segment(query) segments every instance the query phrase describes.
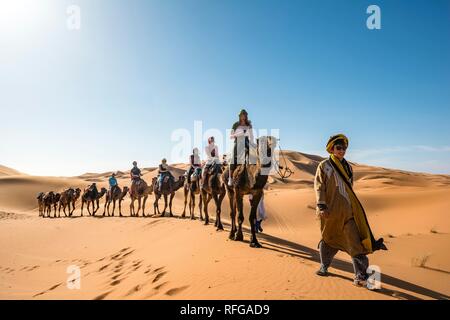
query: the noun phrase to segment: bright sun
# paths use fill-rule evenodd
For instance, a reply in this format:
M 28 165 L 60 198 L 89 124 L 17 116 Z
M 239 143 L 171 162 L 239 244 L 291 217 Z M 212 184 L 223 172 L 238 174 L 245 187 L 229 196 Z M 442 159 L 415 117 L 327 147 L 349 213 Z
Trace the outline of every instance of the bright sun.
M 45 12 L 45 7 L 47 7 L 46 1 L 30 0 L 0 0 L 0 33 L 6 34 L 21 30 L 28 30 L 34 28 L 39 21 L 42 20 Z

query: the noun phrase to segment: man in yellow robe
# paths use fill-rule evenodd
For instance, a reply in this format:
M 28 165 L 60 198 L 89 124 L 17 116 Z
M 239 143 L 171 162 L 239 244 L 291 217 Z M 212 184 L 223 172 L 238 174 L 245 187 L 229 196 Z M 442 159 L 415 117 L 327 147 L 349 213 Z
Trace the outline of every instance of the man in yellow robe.
M 366 255 L 380 249 L 388 250 L 383 243 L 383 239 L 375 240 L 370 228 L 364 209 L 353 190 L 353 172 L 351 166 L 344 158 L 348 145 L 348 139 L 343 133 L 330 137 L 326 148 L 331 157 L 320 163 L 317 169 L 314 186 L 317 200 L 317 213 L 320 217 L 322 238 L 319 244 L 321 267 L 316 273 L 321 276 L 327 276 L 329 267 L 335 255 L 339 250 L 347 252 L 351 256 L 355 273 L 354 285 L 365 286 L 368 278 L 367 271 L 369 263 Z

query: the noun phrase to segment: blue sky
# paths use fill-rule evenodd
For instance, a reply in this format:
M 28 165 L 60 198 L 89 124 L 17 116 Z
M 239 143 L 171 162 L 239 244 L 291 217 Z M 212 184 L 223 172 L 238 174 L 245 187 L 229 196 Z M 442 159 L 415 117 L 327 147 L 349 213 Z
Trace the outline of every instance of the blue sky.
M 232 125 L 242 107 L 247 109 L 256 128 L 279 129 L 282 148 L 325 155 L 324 146 L 329 136 L 337 132 L 345 132 L 350 138 L 349 159 L 357 162 L 409 170 L 450 174 L 450 1 L 402 1 L 246 0 L 174 0 L 146 1 L 102 0 L 92 1 L 72 0 L 0 1 L 0 99 L 1 119 L 0 163 L 31 174 L 48 175 L 74 175 L 86 172 L 126 169 L 134 159 L 144 166 L 153 166 L 163 157 L 170 157 L 175 144 L 170 137 L 175 130 L 183 128 L 193 133 L 195 121 L 202 121 L 204 129 L 216 128 L 224 132 Z M 81 8 L 81 30 L 68 31 L 66 8 L 73 3 Z M 367 6 L 377 4 L 381 10 L 381 30 L 370 30 L 366 28 Z

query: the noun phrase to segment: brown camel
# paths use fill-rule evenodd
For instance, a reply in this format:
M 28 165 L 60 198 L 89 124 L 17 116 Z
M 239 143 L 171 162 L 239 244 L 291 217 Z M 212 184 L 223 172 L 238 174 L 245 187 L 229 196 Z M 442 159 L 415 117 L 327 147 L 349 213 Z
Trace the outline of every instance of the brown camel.
M 44 216 L 44 197 L 45 193 L 43 192 L 39 192 L 37 196 L 38 203 L 39 217 Z
M 154 190 L 155 195 L 154 208 L 154 215 L 160 217 L 164 217 L 166 212 L 167 207 L 169 207 L 169 216 L 173 218 L 172 207 L 172 202 L 176 191 L 182 187 L 183 187 L 185 179 L 184 175 L 180 176 L 178 180 L 175 181 L 167 175 L 162 182 L 161 188 L 159 190 L 158 186 L 157 177 L 152 178 L 152 183 Z M 162 195 L 164 198 L 165 205 L 162 214 L 159 209 L 158 202 Z M 169 204 L 168 201 L 168 196 L 170 195 Z
M 70 206 L 73 196 L 74 198 L 75 191 L 73 188 L 69 188 L 61 193 L 61 196 L 59 201 L 58 216 L 59 218 L 60 216 L 61 208 L 63 208 L 63 212 L 66 217 L 68 216 L 66 212 L 66 208 L 68 207 L 68 212 L 70 216 L 70 210 L 71 212 Z
M 148 186 L 146 182 L 142 179 L 133 182 L 131 188 L 129 192 L 131 200 L 130 207 L 130 216 L 134 216 L 138 217 L 142 207 L 142 216 L 145 217 L 145 205 L 148 197 L 153 191 L 153 186 Z M 138 203 L 138 209 L 136 213 L 134 204 L 137 199 Z
M 94 190 L 90 187 L 89 187 L 85 189 L 81 198 L 82 199 L 81 208 L 81 216 L 83 216 L 83 211 L 84 205 L 86 202 L 87 209 L 90 216 L 95 216 L 95 214 L 99 208 L 99 202 L 102 197 L 106 194 L 107 190 L 106 188 L 101 188 L 101 192 Z M 92 204 L 92 214 L 89 208 L 90 204 Z M 95 207 L 96 204 L 96 209 Z
M 48 192 L 43 196 L 44 208 L 44 216 L 45 218 L 45 213 L 47 213 L 47 216 L 50 217 L 52 206 L 54 209 L 54 217 L 56 217 L 56 208 L 60 198 L 60 194 L 52 191 L 49 192 Z
M 115 190 L 112 192 L 111 188 L 106 194 L 105 205 L 104 207 L 103 216 L 105 216 L 105 212 L 106 210 L 109 217 L 110 215 L 110 207 L 111 201 L 113 204 L 112 215 L 114 218 L 115 206 L 116 208 L 116 203 L 118 200 L 119 209 L 119 213 L 120 217 L 122 217 L 121 208 L 121 204 L 124 198 L 130 189 L 126 186 L 122 189 L 118 186 L 112 189 Z
M 184 188 L 184 208 L 181 217 L 183 218 L 187 215 L 185 215 L 188 198 L 189 196 L 189 207 L 190 217 L 193 221 L 195 218 L 195 199 L 196 195 L 199 195 L 199 203 L 200 219 L 203 220 L 202 211 L 202 197 L 200 187 L 200 181 L 201 173 L 197 172 L 195 175 L 191 175 L 191 179 L 185 179 Z
M 205 221 L 205 225 L 209 224 L 208 203 L 213 199 L 216 206 L 216 214 L 215 227 L 217 227 L 217 230 L 223 230 L 223 226 L 221 220 L 221 205 L 224 198 L 226 194 L 226 189 L 225 184 L 222 180 L 221 177 L 223 173 L 223 168 L 221 164 L 215 164 L 211 167 L 210 172 L 206 173 L 205 180 L 202 190 L 202 198 L 204 203 Z
M 71 200 L 72 204 L 72 209 L 69 214 L 70 218 L 75 210 L 75 205 L 77 201 L 80 197 L 81 193 L 81 189 L 80 188 L 76 188 Z
M 256 217 L 257 207 L 263 194 L 263 189 L 268 179 L 269 170 L 272 166 L 274 161 L 273 156 L 277 141 L 275 137 L 265 136 L 257 140 L 257 164 L 247 165 L 249 164 L 241 164 L 236 167 L 233 174 L 234 187 L 229 187 L 227 183 L 230 169 L 226 169 L 222 177 L 227 189 L 229 198 L 231 213 L 231 228 L 229 238 L 238 241 L 243 241 L 242 224 L 244 220 L 243 205 L 243 196 L 246 194 L 252 194 L 253 198 L 251 202 L 251 209 L 249 219 L 251 230 L 251 237 L 250 246 L 254 248 L 260 248 L 261 246 L 256 237 L 255 223 Z M 238 221 L 238 227 L 236 227 L 236 208 L 239 212 Z M 251 177 L 254 182 L 252 187 L 249 175 L 251 171 L 253 175 Z

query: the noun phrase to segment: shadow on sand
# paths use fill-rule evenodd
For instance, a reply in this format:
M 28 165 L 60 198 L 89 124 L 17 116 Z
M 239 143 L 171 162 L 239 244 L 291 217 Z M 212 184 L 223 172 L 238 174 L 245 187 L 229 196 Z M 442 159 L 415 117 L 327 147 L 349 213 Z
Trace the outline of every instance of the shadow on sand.
M 450 297 L 445 294 L 429 289 L 384 273 L 382 273 L 382 283 L 398 288 L 394 290 L 383 288 L 374 292 L 399 299 L 412 300 L 421 300 L 423 299 L 411 293 L 417 294 L 433 299 L 443 299 L 448 300 Z M 263 246 L 262 250 L 269 250 L 299 258 L 306 259 L 320 264 L 320 259 L 318 250 L 313 249 L 306 246 L 263 233 L 257 236 Z M 341 271 L 353 274 L 353 268 L 352 263 L 339 259 L 335 258 L 332 263 L 332 267 Z M 175 215 L 170 218 L 167 213 L 165 217 L 150 215 L 144 217 L 140 216 L 139 218 L 164 218 L 189 219 L 189 217 L 181 218 L 181 215 Z M 351 281 L 353 278 L 331 273 L 330 277 L 337 277 Z M 245 244 L 250 242 L 248 241 L 250 230 L 244 227 L 243 230 L 246 234 Z M 230 223 L 222 221 L 223 225 L 230 229 Z M 215 220 L 210 217 L 210 225 L 213 226 Z M 108 216 L 96 216 L 93 218 L 108 218 Z M 137 217 L 123 216 L 122 218 L 135 218 Z M 409 291 L 410 293 L 400 291 L 401 290 Z M 76 218 L 74 215 L 70 218 Z M 434 270 L 442 272 L 442 270 Z
M 381 279 L 382 283 L 395 287 L 397 290 L 392 290 L 384 288 L 374 291 L 374 292 L 399 299 L 410 300 L 423 300 L 418 296 L 412 294 L 412 293 L 421 295 L 433 299 L 448 300 L 450 297 L 447 295 L 415 284 L 407 281 L 402 280 L 396 277 L 383 273 Z M 313 249 L 309 247 L 280 238 L 259 232 L 258 238 L 263 246 L 262 250 L 269 250 L 288 255 L 309 260 L 320 264 L 320 258 L 318 250 Z M 353 274 L 353 267 L 352 263 L 339 259 L 335 258 L 332 263 L 332 267 L 338 270 Z M 346 276 L 331 273 L 330 276 L 342 278 L 350 281 L 354 280 L 350 277 L 344 277 Z M 244 243 L 249 243 L 249 236 L 250 230 L 247 228 L 243 228 L 246 234 Z M 229 230 L 231 224 L 222 222 Z M 214 220 L 210 220 L 213 226 Z M 408 291 L 408 293 L 403 291 Z

